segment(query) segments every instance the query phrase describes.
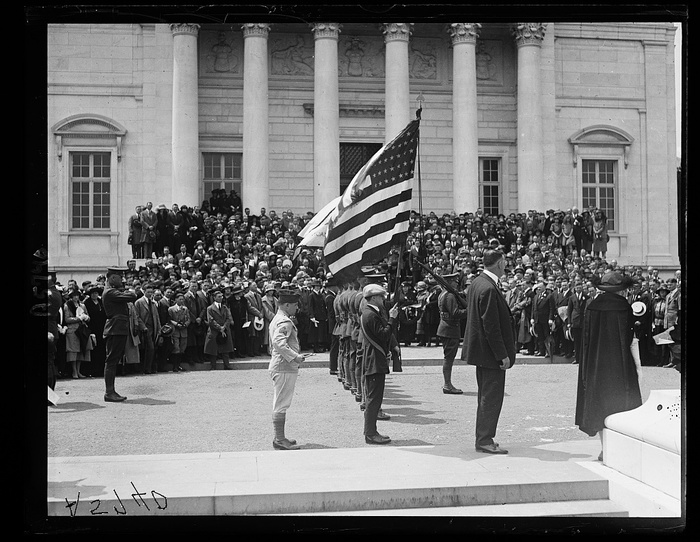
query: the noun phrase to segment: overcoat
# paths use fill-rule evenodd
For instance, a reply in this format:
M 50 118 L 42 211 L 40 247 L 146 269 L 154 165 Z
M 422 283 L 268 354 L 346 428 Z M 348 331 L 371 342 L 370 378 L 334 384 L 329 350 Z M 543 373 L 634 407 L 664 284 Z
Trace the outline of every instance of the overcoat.
M 588 303 L 584 312 L 580 363 L 579 367 L 575 422 L 581 431 L 592 436 L 604 428 L 604 420 L 608 415 L 637 408 L 642 404 L 641 395 L 635 362 L 630 351 L 633 335 L 634 318 L 631 307 L 625 298 L 615 293 L 603 292 Z
M 214 302 L 206 308 L 206 316 L 208 326 L 204 344 L 204 353 L 210 355 L 232 352 L 234 349 L 231 329 L 233 322 L 232 314 L 229 308 L 225 303 L 221 303 L 219 309 Z M 216 340 L 223 330 L 226 335 L 226 341 L 220 344 Z
M 461 359 L 472 365 L 494 369 L 499 369 L 501 360 L 508 357 L 513 366 L 516 357 L 514 332 L 511 323 L 511 312 L 503 295 L 493 280 L 483 273 L 474 279 L 466 294 L 467 306 L 466 326 L 462 350 Z

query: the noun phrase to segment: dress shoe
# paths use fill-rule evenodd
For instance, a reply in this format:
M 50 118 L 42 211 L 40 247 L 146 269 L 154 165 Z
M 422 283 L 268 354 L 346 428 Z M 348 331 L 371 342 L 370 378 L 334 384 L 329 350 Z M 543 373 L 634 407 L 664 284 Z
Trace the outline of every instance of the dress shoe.
M 381 434 L 375 434 L 377 435 L 365 436 L 365 442 L 368 444 L 372 444 L 381 445 L 390 443 L 391 439 L 389 437 L 380 435 Z
M 507 454 L 508 452 L 507 450 L 501 449 L 497 443 L 485 445 L 475 447 L 476 451 L 484 453 L 495 454 Z
M 229 365 L 224 365 L 223 369 L 226 370 L 232 370 L 232 367 Z
M 362 394 L 356 392 L 355 397 L 356 402 L 362 402 Z
M 122 396 L 115 392 L 110 392 L 112 393 L 105 393 L 104 398 L 105 402 L 121 402 L 126 400 L 127 398 L 126 396 Z
M 275 449 L 282 450 L 291 450 L 300 449 L 296 442 L 292 443 L 290 440 L 285 438 L 280 440 L 274 439 L 272 444 Z
M 363 411 L 364 411 L 366 406 L 364 402 L 363 404 L 362 401 L 359 406 L 360 410 Z
M 453 386 L 449 387 L 443 387 L 442 390 L 444 394 L 463 394 L 463 391 Z
M 380 409 L 377 415 L 377 420 L 389 420 L 391 417 Z
M 335 371 L 331 370 L 330 373 L 332 375 L 338 375 L 338 371 Z

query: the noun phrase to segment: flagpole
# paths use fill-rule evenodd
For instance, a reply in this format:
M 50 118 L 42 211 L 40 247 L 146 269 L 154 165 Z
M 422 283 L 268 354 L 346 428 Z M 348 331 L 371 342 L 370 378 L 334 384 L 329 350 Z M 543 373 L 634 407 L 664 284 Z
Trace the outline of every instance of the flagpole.
M 422 203 L 422 182 L 420 166 L 420 137 L 418 137 L 416 156 L 416 164 L 418 183 L 419 231 L 420 231 L 418 261 L 421 261 L 425 253 L 424 234 L 423 206 Z M 421 120 L 422 108 L 424 98 L 421 92 L 417 98 L 419 107 L 416 114 L 417 119 Z

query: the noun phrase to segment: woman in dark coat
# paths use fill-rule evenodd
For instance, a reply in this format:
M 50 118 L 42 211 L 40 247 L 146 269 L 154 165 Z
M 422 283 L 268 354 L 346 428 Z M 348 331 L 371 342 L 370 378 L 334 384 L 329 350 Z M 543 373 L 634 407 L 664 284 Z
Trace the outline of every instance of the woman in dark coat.
M 623 293 L 633 284 L 633 279 L 616 271 L 608 271 L 595 285 L 602 292 L 585 307 L 581 345 L 582 350 L 579 367 L 575 423 L 581 431 L 593 437 L 597 432 L 603 441 L 601 430 L 605 427 L 604 420 L 608 415 L 637 408 L 642 404 L 639 380 L 641 373 L 641 364 L 638 351 L 638 343 L 634 335 L 634 317 L 632 309 Z

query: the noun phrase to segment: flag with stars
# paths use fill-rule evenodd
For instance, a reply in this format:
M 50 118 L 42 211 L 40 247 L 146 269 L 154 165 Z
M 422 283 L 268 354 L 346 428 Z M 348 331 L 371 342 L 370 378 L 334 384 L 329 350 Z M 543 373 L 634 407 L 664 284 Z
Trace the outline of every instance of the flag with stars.
M 415 119 L 393 140 L 384 146 L 361 168 L 343 194 L 335 210 L 329 217 L 328 232 L 323 251 L 328 270 L 341 282 L 350 281 L 361 275 L 360 267 L 373 264 L 386 257 L 392 247 L 404 241 L 407 233 L 411 207 L 412 189 L 418 142 L 420 119 Z

